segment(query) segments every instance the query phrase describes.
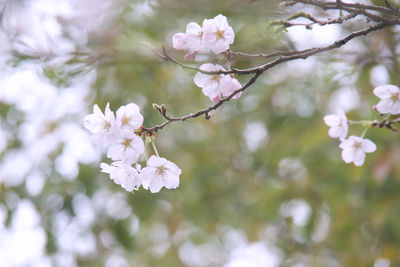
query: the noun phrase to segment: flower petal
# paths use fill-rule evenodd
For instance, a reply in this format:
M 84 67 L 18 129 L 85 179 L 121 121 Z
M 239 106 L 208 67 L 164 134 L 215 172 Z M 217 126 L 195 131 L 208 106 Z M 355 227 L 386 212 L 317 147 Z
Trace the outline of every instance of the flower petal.
M 331 127 L 335 127 L 339 125 L 340 123 L 340 118 L 335 114 L 332 114 L 324 116 L 324 121 L 327 126 Z
M 164 186 L 168 189 L 174 189 L 178 187 L 179 185 L 179 175 L 174 174 L 170 173 L 168 173 L 168 179 L 164 182 Z
M 380 113 L 385 114 L 389 114 L 387 113 L 394 114 L 394 112 L 397 112 L 397 106 L 396 106 L 394 101 L 390 98 L 383 98 L 376 106 L 376 108 Z
M 186 34 L 184 33 L 177 33 L 173 35 L 172 40 L 172 44 L 174 49 L 181 50 L 186 50 Z
M 365 159 L 365 154 L 361 149 L 357 149 L 353 155 L 353 161 L 356 166 L 360 166 L 364 163 Z
M 349 163 L 353 161 L 353 150 L 351 149 L 343 149 L 341 155 L 342 158 L 345 163 Z
M 386 98 L 390 98 L 393 93 L 398 93 L 400 89 L 397 86 L 393 85 L 383 85 L 375 88 L 373 92 L 376 96 L 382 99 Z
M 151 193 L 156 193 L 160 191 L 163 186 L 162 180 L 157 177 L 153 178 L 155 179 L 152 179 L 149 185 L 149 190 L 150 188 Z
M 375 151 L 377 147 L 376 147 L 375 143 L 368 139 L 364 139 L 361 144 L 362 146 L 362 150 L 367 153 L 370 153 Z
M 201 34 L 202 30 L 201 26 L 198 24 L 194 22 L 189 22 L 191 23 L 187 24 L 186 30 L 186 34 L 197 35 Z
M 210 79 L 210 75 L 207 75 L 200 72 L 197 72 L 194 78 L 194 81 L 195 85 L 199 87 L 203 87 L 208 80 Z

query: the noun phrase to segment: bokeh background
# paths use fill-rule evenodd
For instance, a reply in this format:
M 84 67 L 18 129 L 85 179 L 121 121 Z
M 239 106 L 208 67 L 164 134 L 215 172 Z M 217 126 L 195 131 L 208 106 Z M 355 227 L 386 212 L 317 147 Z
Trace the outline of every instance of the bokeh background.
M 306 59 L 282 64 L 268 71 L 237 100 L 230 102 L 211 114 L 211 120 L 200 118 L 171 124 L 155 136 L 160 155 L 174 162 L 182 169 L 180 187 L 175 190 L 163 190 L 156 195 L 142 189 L 132 194 L 115 184 L 98 168 L 101 161 L 109 163 L 101 149 L 92 145 L 88 133 L 83 127 L 83 119 L 97 102 L 102 110 L 108 101 L 113 110 L 132 102 L 140 104 L 148 128 L 163 121 L 151 103 L 166 104 L 170 115 L 183 115 L 213 104 L 193 83 L 195 72 L 161 60 L 149 48 L 160 49 L 162 43 L 175 58 L 183 59 L 184 54 L 171 48 L 171 38 L 174 33 L 184 31 L 187 23 L 224 14 L 236 33 L 233 50 L 247 52 L 270 52 L 278 50 L 300 49 L 329 44 L 352 30 L 360 29 L 368 23 L 361 18 L 344 24 L 313 28 L 295 27 L 285 30 L 270 25 L 271 21 L 284 18 L 303 9 L 320 17 L 337 16 L 338 12 L 325 12 L 300 5 L 290 8 L 281 8 L 278 1 L 256 0 L 200 1 L 170 0 L 130 1 L 74 0 L 3 0 L 0 39 L 0 266 L 191 266 L 195 267 L 212 266 L 367 266 L 384 267 L 400 265 L 400 135 L 385 129 L 370 129 L 366 136 L 377 144 L 377 152 L 368 155 L 362 168 L 346 164 L 341 160 L 338 140 L 329 138 L 322 117 L 342 106 L 351 120 L 380 118 L 371 108 L 379 100 L 371 93 L 375 86 L 390 83 L 399 85 L 399 27 L 386 29 L 352 41 L 343 48 Z M 244 69 L 266 61 L 236 57 L 228 61 L 222 56 L 203 54 L 198 62 L 217 62 Z M 352 125 L 350 133 L 359 136 L 364 129 Z M 242 84 L 250 77 L 238 77 Z M 373 1 L 382 6 L 385 1 Z

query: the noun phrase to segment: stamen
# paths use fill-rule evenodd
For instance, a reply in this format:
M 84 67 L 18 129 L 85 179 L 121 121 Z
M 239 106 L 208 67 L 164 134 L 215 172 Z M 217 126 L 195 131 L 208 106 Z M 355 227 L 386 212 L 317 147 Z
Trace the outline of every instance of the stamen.
M 133 140 L 129 139 L 124 139 L 124 142 L 123 140 L 122 144 L 125 148 L 125 149 L 130 146 L 131 146 L 131 141 Z
M 165 176 L 167 168 L 166 168 L 163 166 L 159 166 L 158 168 L 157 166 L 156 174 L 160 176 Z
M 129 123 L 130 119 L 131 118 L 129 118 L 124 115 L 122 118 L 122 123 L 123 125 L 127 125 Z
M 217 39 L 222 39 L 224 36 L 224 32 L 223 31 L 219 31 L 219 29 L 216 33 Z
M 354 148 L 356 149 L 360 149 L 361 147 L 361 142 L 355 142 L 353 145 Z
M 107 129 L 107 130 L 111 128 L 111 123 L 109 121 L 105 121 L 103 127 L 103 129 Z
M 219 80 L 219 75 L 213 75 L 211 78 L 211 80 Z

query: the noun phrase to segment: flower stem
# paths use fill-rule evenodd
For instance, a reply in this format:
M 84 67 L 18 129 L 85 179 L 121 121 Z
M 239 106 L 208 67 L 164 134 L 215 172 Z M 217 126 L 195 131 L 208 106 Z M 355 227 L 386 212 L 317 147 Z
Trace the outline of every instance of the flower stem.
M 367 132 L 369 128 L 370 127 L 366 127 L 363 132 L 361 136 L 361 138 L 365 138 L 364 137 Z
M 146 143 L 144 153 L 145 154 L 146 162 L 147 164 L 148 158 L 147 149 L 148 145 Z
M 159 156 L 159 154 L 155 144 L 154 141 L 150 143 L 152 144 L 152 145 L 155 153 L 158 158 Z
M 351 124 L 360 124 L 366 127 L 370 127 L 373 123 L 374 122 L 370 120 L 366 120 L 356 121 L 348 120 L 348 123 Z

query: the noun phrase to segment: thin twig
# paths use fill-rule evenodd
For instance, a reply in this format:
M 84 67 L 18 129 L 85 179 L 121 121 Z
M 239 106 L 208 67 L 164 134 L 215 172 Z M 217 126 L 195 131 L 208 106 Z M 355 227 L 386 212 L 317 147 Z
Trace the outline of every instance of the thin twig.
M 309 14 L 302 12 L 297 16 L 294 18 L 303 17 L 311 21 L 310 23 L 299 23 L 289 21 L 295 19 L 292 17 L 286 20 L 282 20 L 278 21 L 285 27 L 302 26 L 303 26 L 307 28 L 308 29 L 312 29 L 313 24 L 314 25 L 319 25 L 321 26 L 333 24 L 342 24 L 343 22 L 354 18 L 361 14 L 355 13 L 351 13 L 345 16 L 342 16 L 335 19 L 321 20 L 316 18 Z
M 240 56 L 244 57 L 261 58 L 269 58 L 281 56 L 288 56 L 300 53 L 304 53 L 312 50 L 316 48 L 312 48 L 308 49 L 299 51 L 298 50 L 286 51 L 278 51 L 267 54 L 261 53 L 254 54 L 237 51 L 228 50 L 228 51 L 224 53 L 228 54 L 230 56 Z
M 194 118 L 198 117 L 202 115 L 205 115 L 206 119 L 210 118 L 210 117 L 209 113 L 214 110 L 215 110 L 219 107 L 224 103 L 229 101 L 233 98 L 232 97 L 241 92 L 242 92 L 252 85 L 258 78 L 262 73 L 258 72 L 254 74 L 254 75 L 245 85 L 228 96 L 222 99 L 213 105 L 201 110 L 197 111 L 198 112 L 188 114 L 184 116 L 178 117 L 170 117 L 166 115 L 166 111 L 164 112 L 160 112 L 162 116 L 166 119 L 166 121 L 158 125 L 148 128 L 142 128 L 141 131 L 142 132 L 152 133 L 162 129 L 166 126 L 172 122 L 177 121 L 186 121 L 187 119 Z

